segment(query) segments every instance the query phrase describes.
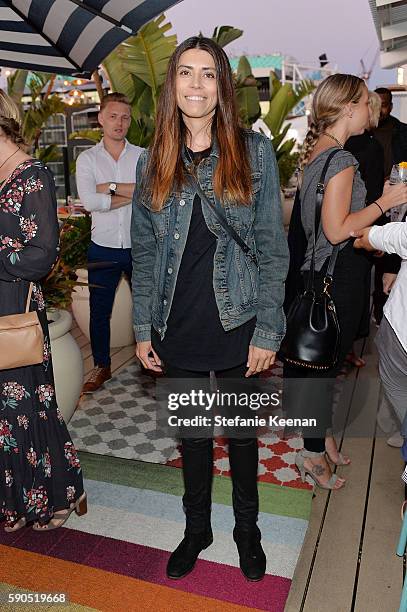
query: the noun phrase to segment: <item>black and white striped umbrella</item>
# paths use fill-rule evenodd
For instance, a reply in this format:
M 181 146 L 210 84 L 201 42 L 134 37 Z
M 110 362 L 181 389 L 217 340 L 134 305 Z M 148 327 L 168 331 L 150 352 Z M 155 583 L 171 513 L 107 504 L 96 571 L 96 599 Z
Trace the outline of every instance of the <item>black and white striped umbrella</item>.
M 0 0 L 0 66 L 64 74 L 90 74 L 116 46 L 128 37 L 136 33 L 140 27 L 181 0 L 29 0 Z

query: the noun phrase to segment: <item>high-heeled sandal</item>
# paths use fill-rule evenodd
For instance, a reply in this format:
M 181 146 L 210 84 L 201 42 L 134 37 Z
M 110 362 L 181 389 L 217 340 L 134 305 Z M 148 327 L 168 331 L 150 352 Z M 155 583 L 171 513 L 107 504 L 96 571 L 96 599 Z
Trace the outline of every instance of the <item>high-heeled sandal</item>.
M 340 452 L 338 452 L 338 462 L 336 462 L 332 459 L 327 451 L 325 451 L 325 453 L 327 460 L 331 463 L 336 466 L 347 466 L 351 464 L 351 460 L 350 458 L 345 456 Z
M 53 516 L 48 523 L 42 525 L 36 521 L 33 526 L 33 530 L 38 531 L 47 531 L 59 528 L 63 526 L 66 522 L 73 511 L 79 516 L 81 516 L 87 513 L 87 496 L 85 491 L 76 501 L 69 509 L 63 510 L 55 512 Z M 53 520 L 59 521 L 58 524 L 52 524 Z
M 327 460 L 331 463 L 336 466 L 347 466 L 351 464 L 351 459 L 340 452 L 338 450 L 338 461 L 336 462 L 332 459 L 326 447 L 326 440 L 325 441 L 325 453 Z M 332 430 L 327 430 L 326 437 L 326 439 L 331 437 L 334 441 L 336 447 L 336 444 L 335 439 L 333 435 Z
M 295 462 L 296 466 L 299 470 L 302 482 L 305 482 L 306 475 L 308 474 L 317 486 L 323 489 L 333 490 L 341 488 L 345 485 L 345 480 L 339 488 L 335 486 L 338 481 L 343 480 L 339 478 L 336 474 L 332 474 L 329 480 L 325 483 L 321 483 L 311 469 L 305 467 L 304 462 L 307 459 L 314 459 L 319 457 L 324 456 L 325 452 L 319 453 L 313 452 L 303 449 L 296 453 Z
M 13 526 L 7 526 L 7 524 L 4 528 L 4 531 L 8 533 L 12 533 L 19 530 L 20 529 L 27 525 L 27 521 L 25 517 L 19 517 L 21 518 L 17 520 Z

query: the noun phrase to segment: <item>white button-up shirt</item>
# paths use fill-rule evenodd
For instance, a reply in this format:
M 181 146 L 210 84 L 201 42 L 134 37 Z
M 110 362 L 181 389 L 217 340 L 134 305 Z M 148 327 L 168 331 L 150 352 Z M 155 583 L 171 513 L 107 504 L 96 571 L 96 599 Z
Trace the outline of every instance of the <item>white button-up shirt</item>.
M 373 226 L 369 233 L 369 242 L 375 249 L 390 253 L 394 253 L 400 256 L 403 260 L 396 280 L 391 290 L 390 295 L 384 307 L 384 314 L 395 332 L 406 353 L 407 351 L 407 327 L 406 323 L 407 303 L 407 222 L 394 222 L 381 226 Z
M 131 209 L 131 203 L 116 209 L 111 210 L 111 196 L 107 194 L 96 193 L 96 185 L 103 183 L 134 183 L 137 161 L 143 149 L 130 143 L 126 140 L 125 145 L 117 161 L 106 151 L 103 140 L 91 148 L 82 152 L 77 158 L 76 167 L 76 179 L 78 194 L 85 209 L 92 213 L 92 241 L 101 246 L 113 248 L 131 248 L 130 235 Z

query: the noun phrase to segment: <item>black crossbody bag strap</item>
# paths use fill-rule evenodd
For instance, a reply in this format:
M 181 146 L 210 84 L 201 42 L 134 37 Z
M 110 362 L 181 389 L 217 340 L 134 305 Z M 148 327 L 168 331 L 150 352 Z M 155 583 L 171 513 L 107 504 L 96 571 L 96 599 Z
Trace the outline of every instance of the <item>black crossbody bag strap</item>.
M 316 195 L 316 201 L 314 221 L 313 244 L 313 248 L 310 266 L 310 273 L 308 279 L 307 290 L 314 290 L 315 258 L 316 243 L 320 228 L 322 207 L 325 189 L 325 180 L 327 171 L 332 158 L 343 149 L 336 149 L 330 153 L 325 163 L 317 186 Z M 339 245 L 335 245 L 329 260 L 326 274 L 324 280 L 325 285 L 328 286 L 332 283 L 334 269 L 339 251 Z
M 256 256 L 244 240 L 239 235 L 228 223 L 226 218 L 206 196 L 201 188 L 197 179 L 191 174 L 189 174 L 189 181 L 191 185 L 196 191 L 202 202 L 211 209 L 220 224 L 227 233 L 238 245 L 247 257 L 258 267 L 258 261 Z

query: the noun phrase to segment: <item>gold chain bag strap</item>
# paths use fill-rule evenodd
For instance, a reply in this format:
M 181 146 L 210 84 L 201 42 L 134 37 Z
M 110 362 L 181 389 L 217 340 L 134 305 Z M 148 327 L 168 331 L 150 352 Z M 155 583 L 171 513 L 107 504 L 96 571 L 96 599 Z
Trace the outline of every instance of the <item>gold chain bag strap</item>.
M 36 311 L 29 312 L 31 296 L 33 288 L 33 284 L 31 281 L 28 293 L 25 312 L 22 314 L 15 314 L 0 317 L 0 370 L 23 367 L 42 363 L 43 359 L 43 348 L 44 340 L 43 331 Z

